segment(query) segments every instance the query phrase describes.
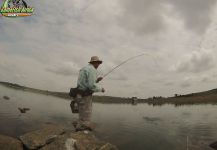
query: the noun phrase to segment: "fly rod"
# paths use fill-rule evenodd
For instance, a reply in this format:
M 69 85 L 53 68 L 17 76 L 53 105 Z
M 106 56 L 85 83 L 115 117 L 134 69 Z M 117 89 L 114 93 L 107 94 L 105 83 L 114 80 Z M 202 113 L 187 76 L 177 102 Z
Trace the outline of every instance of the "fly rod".
M 126 63 L 131 60 L 136 59 L 134 58 L 140 57 L 146 54 L 144 52 L 143 54 L 137 55 L 129 58 L 118 65 L 110 70 L 110 71 L 106 73 L 103 77 L 104 78 L 114 71 L 114 70 L 118 68 L 122 65 Z

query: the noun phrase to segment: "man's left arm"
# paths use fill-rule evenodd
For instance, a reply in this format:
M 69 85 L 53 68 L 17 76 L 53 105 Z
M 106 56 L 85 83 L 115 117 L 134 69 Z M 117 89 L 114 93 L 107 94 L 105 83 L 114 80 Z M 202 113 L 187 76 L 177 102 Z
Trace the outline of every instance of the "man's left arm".
M 96 83 L 97 83 L 103 79 L 98 79 L 100 78 L 96 79 L 97 78 L 95 73 L 93 72 L 89 72 L 88 75 L 88 88 L 93 91 L 96 92 L 103 92 L 103 88 L 99 87 Z

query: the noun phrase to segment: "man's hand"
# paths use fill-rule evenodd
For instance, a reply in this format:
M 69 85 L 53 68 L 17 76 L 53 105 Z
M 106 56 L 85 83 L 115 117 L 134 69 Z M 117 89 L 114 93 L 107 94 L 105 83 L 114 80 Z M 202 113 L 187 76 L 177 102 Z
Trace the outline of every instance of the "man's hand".
M 100 82 L 103 78 L 104 77 L 98 77 L 96 83 Z
M 103 87 L 102 90 L 103 94 L 105 91 L 105 89 Z

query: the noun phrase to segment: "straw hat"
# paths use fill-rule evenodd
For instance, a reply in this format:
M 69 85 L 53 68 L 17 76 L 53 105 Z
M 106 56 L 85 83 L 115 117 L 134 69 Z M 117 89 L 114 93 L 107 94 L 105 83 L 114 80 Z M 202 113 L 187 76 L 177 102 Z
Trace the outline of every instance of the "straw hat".
M 101 64 L 102 63 L 102 59 L 101 61 L 98 56 L 92 56 L 90 62 L 88 63 L 97 62 Z

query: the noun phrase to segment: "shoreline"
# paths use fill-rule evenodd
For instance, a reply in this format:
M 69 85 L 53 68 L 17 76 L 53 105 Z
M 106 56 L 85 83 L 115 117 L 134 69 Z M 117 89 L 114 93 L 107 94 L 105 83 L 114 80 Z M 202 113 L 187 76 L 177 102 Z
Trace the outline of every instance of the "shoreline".
M 206 91 L 204 92 L 194 93 L 183 95 L 177 95 L 176 93 L 174 97 L 166 97 L 168 98 L 162 97 L 155 97 L 144 99 L 138 99 L 136 100 L 136 104 L 146 103 L 150 105 L 156 106 L 157 105 L 171 104 L 176 106 L 183 105 L 202 104 L 217 104 L 217 89 L 213 89 L 213 90 Z M 45 95 L 58 97 L 66 100 L 70 100 L 72 99 L 68 94 L 67 92 L 57 92 L 45 90 L 36 89 L 28 87 L 22 86 L 21 85 L 7 82 L 0 82 L 0 85 L 17 90 L 25 91 Z M 113 97 L 111 96 L 100 96 L 94 95 L 93 98 L 93 102 L 99 103 L 110 104 L 132 104 L 132 98 Z

